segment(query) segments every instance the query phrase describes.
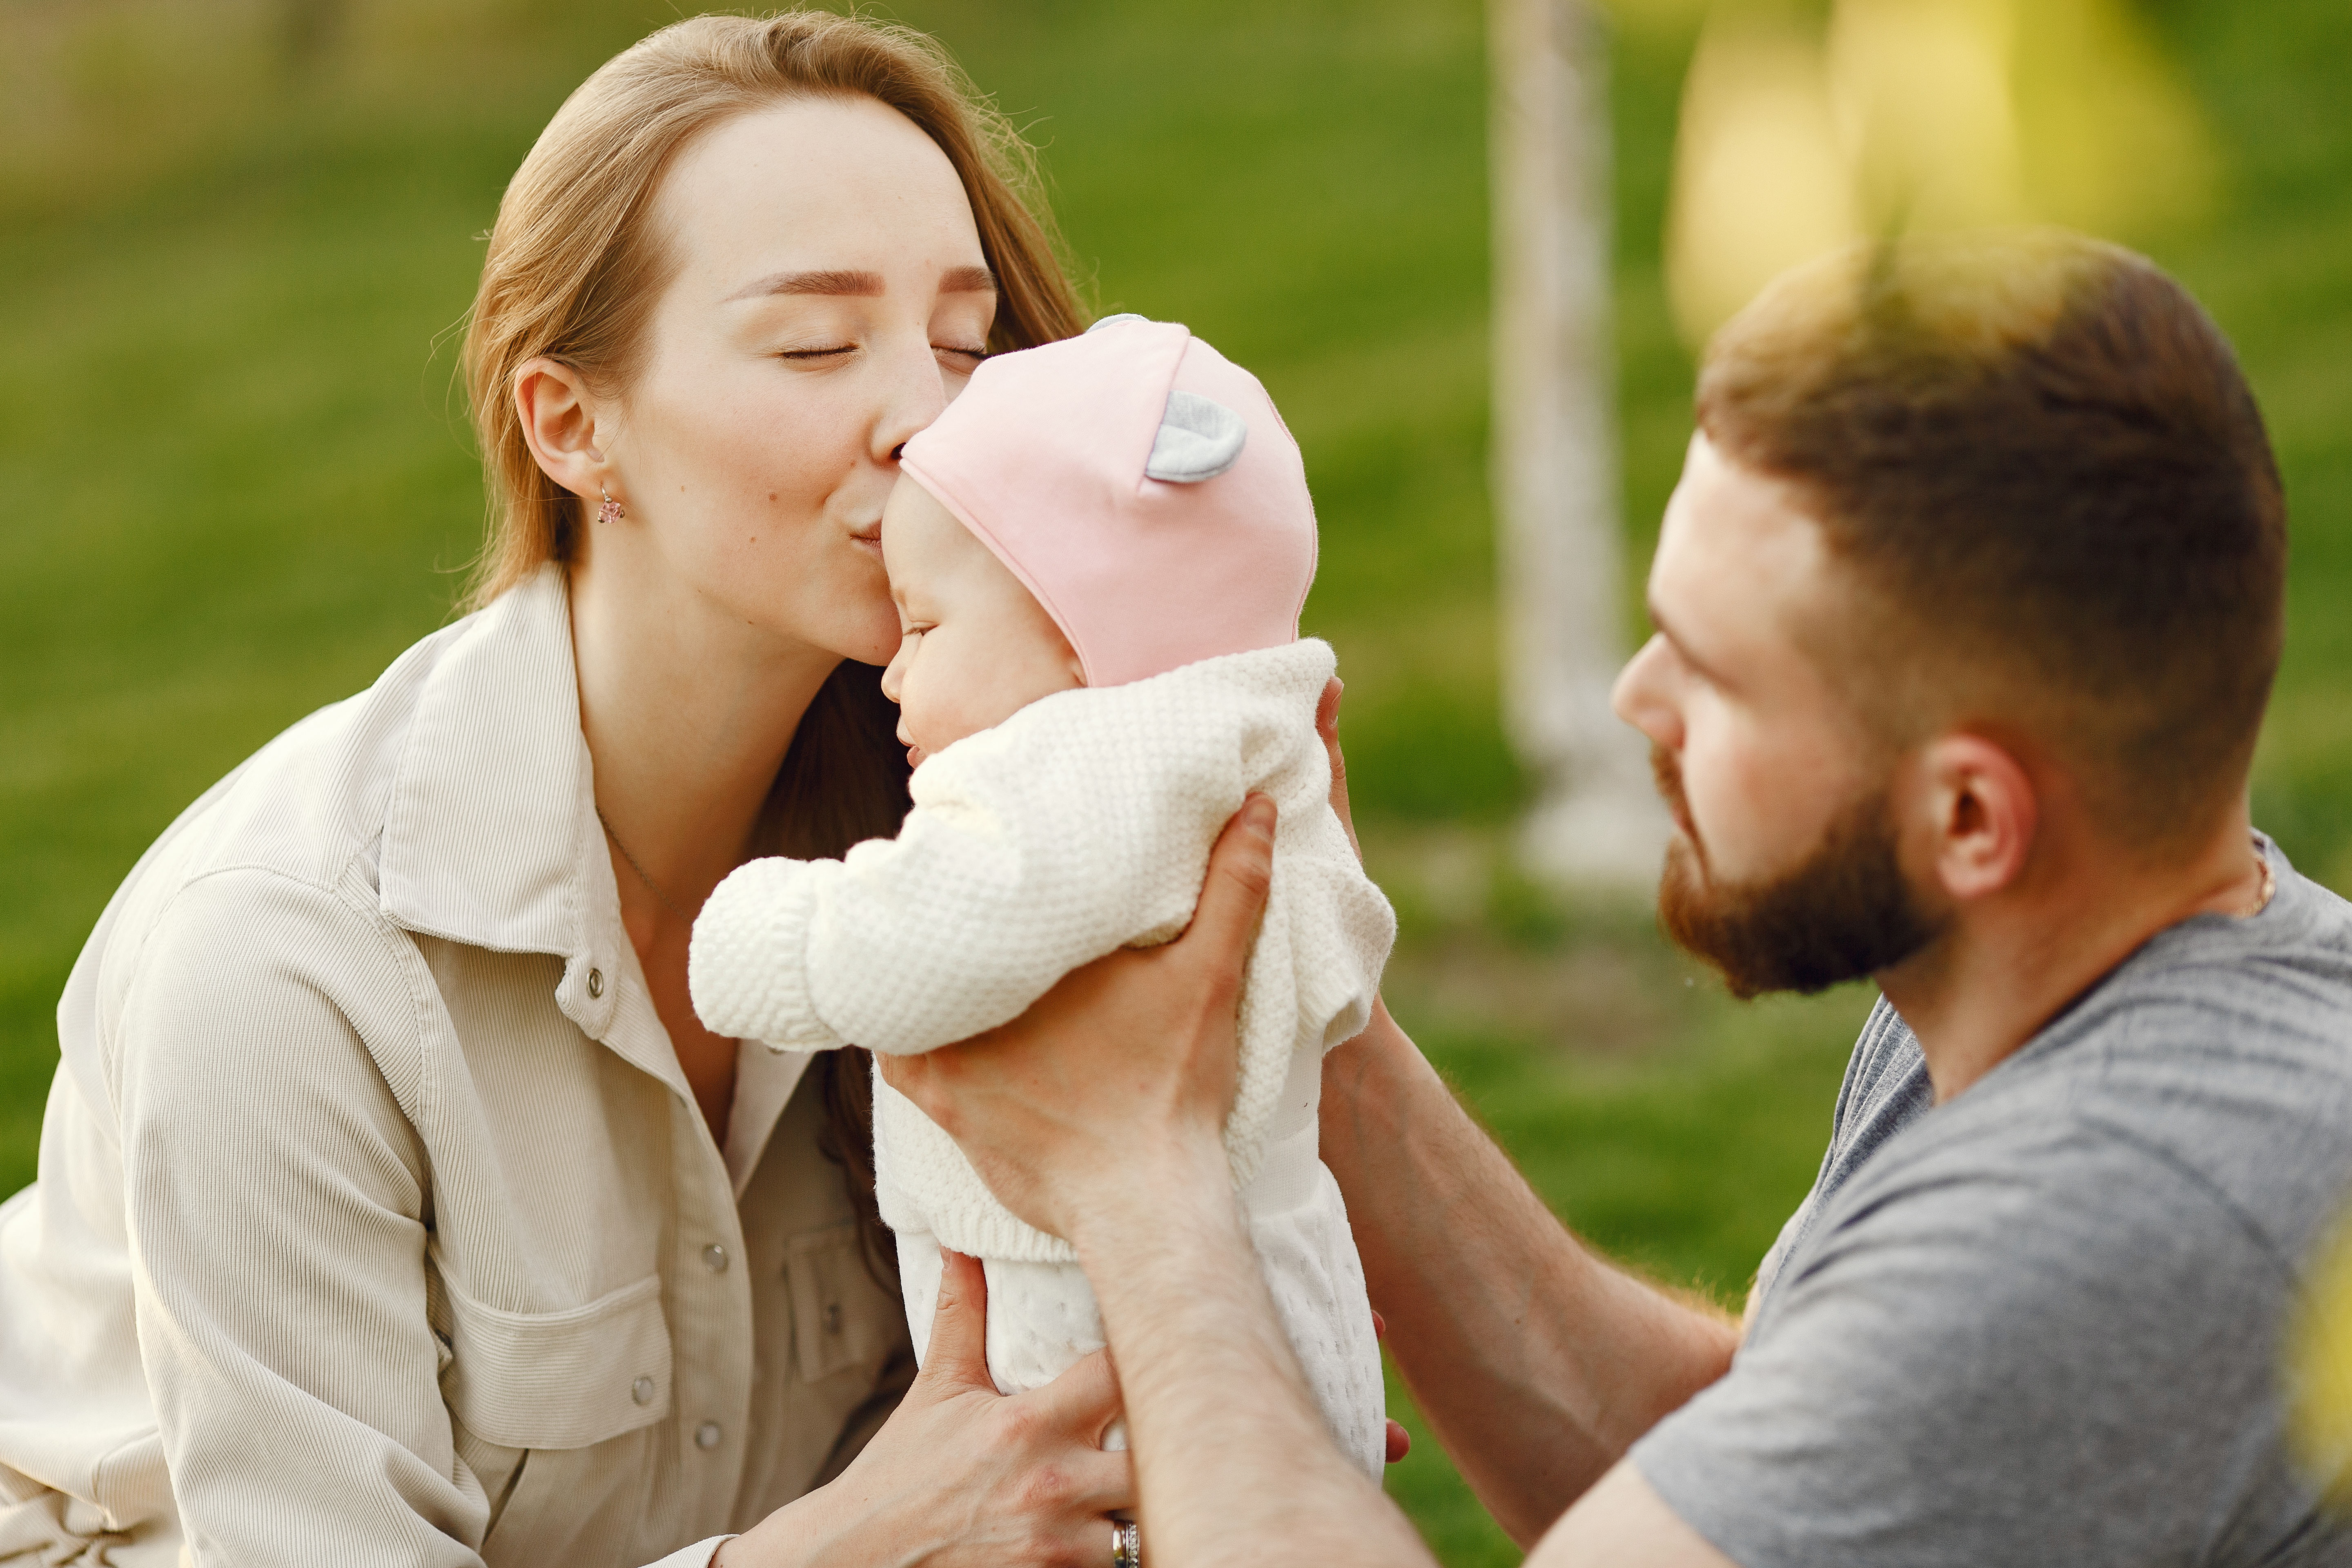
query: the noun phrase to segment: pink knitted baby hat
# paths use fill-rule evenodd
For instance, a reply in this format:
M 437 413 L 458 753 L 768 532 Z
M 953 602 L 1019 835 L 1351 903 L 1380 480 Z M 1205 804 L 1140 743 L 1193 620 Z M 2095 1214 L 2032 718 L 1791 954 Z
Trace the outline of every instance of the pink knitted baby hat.
M 1316 522 L 1299 452 L 1260 382 L 1178 324 L 1110 317 L 1080 337 L 989 358 L 940 418 L 904 445 L 901 467 L 982 540 L 1034 595 L 1069 638 L 1090 686 L 1122 685 L 1212 657 L 1294 642 L 1317 557 Z

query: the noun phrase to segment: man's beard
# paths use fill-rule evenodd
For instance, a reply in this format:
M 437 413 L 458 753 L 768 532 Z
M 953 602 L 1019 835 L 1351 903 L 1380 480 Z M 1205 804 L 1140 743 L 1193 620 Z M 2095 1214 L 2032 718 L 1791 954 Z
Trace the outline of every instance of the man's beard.
M 1676 943 L 1717 969 L 1733 994 L 1744 999 L 1776 990 L 1809 994 L 1890 967 L 1913 954 L 1941 932 L 1942 922 L 1921 911 L 1901 873 L 1886 788 L 1859 798 L 1833 817 L 1819 847 L 1801 866 L 1768 882 L 1718 886 L 1709 878 L 1705 851 L 1692 828 L 1676 758 L 1663 747 L 1654 747 L 1653 761 L 1659 788 L 1686 828 L 1669 847 L 1659 890 L 1662 926 Z

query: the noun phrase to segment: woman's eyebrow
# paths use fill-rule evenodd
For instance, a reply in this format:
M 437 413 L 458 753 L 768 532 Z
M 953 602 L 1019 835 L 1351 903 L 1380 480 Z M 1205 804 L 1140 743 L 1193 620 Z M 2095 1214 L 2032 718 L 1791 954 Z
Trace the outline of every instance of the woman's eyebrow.
M 751 298 L 795 295 L 846 297 L 879 297 L 887 291 L 886 280 L 877 272 L 845 269 L 782 270 L 754 281 L 728 297 L 730 301 Z M 941 293 L 998 293 L 998 282 L 987 266 L 964 266 L 950 268 L 942 273 L 939 288 Z
M 729 301 L 756 297 L 785 295 L 845 296 L 874 297 L 886 293 L 885 280 L 878 273 L 853 269 L 783 270 L 754 281 L 728 297 Z

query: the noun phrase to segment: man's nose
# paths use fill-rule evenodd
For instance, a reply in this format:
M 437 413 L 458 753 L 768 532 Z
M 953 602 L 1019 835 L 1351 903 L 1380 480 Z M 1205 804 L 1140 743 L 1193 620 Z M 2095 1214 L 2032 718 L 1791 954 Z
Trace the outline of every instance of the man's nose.
M 1616 715 L 1657 744 L 1673 748 L 1680 743 L 1680 719 L 1667 694 L 1664 668 L 1671 652 L 1662 635 L 1654 634 L 1624 665 L 1612 689 L 1612 706 Z

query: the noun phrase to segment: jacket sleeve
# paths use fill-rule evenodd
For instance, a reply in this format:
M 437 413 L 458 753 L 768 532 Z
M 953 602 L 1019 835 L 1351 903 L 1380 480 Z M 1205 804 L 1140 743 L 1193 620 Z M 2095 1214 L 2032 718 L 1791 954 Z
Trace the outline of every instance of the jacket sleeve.
M 1055 697 L 929 761 L 914 780 L 915 805 L 897 838 L 859 844 L 841 861 L 760 860 L 740 868 L 719 886 L 695 925 L 690 973 L 696 1011 L 713 1031 L 803 1051 L 853 1044 L 894 1055 L 922 1052 L 971 1037 L 1014 1018 L 1067 971 L 1129 943 L 1171 938 L 1190 917 L 1215 833 L 1243 799 L 1240 763 L 1231 736 L 1139 721 L 1150 695 L 1118 689 Z M 1092 700 L 1083 725 L 1070 699 Z
M 425 1180 L 422 1151 L 369 1042 L 415 1034 L 417 1003 L 390 934 L 325 889 L 251 869 L 205 878 L 180 893 L 148 937 L 106 1034 L 117 1110 L 138 1340 L 189 1551 L 196 1563 L 478 1564 L 489 1511 L 481 1488 L 456 1454 L 425 1300 Z

